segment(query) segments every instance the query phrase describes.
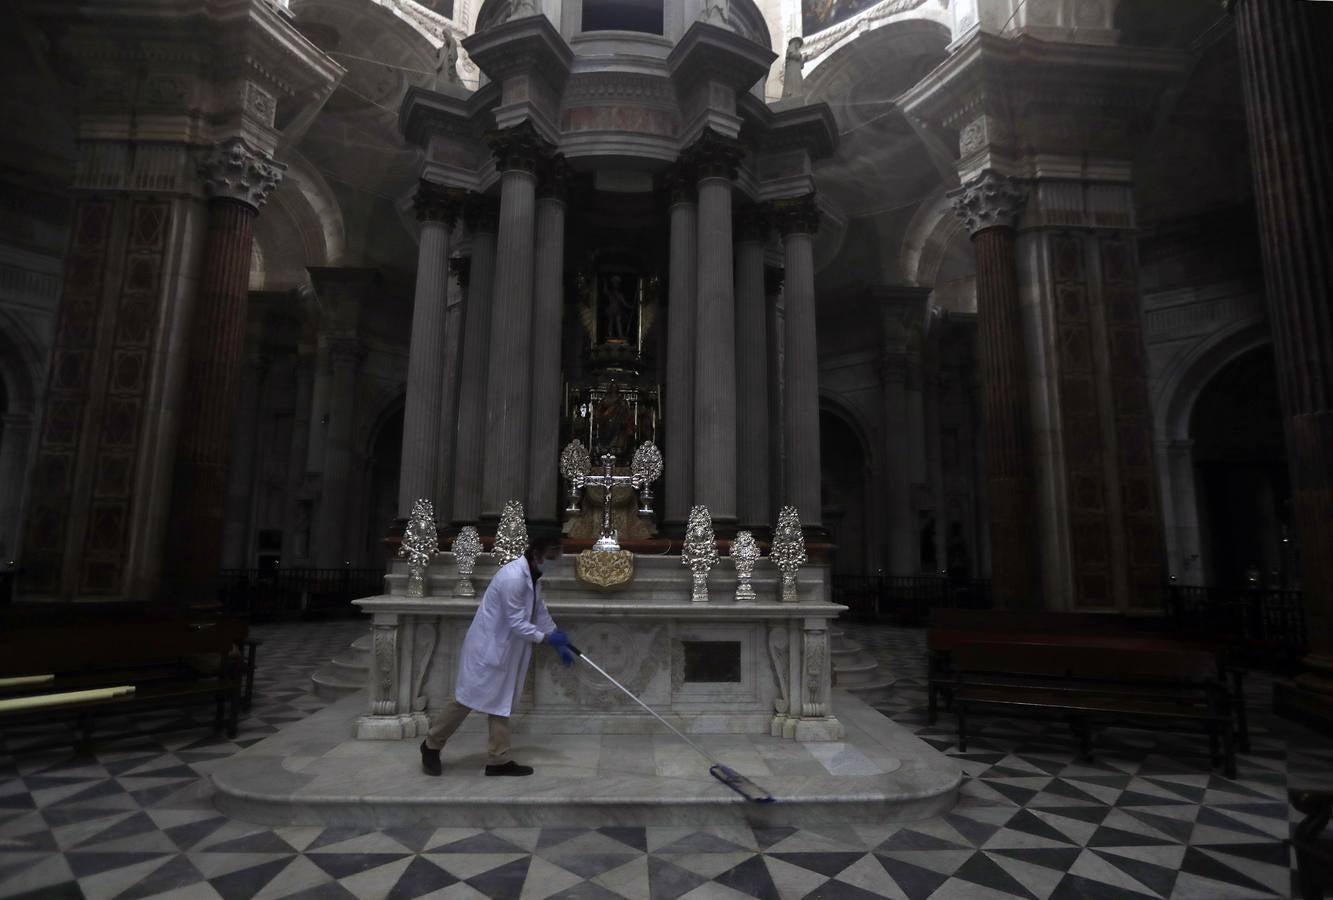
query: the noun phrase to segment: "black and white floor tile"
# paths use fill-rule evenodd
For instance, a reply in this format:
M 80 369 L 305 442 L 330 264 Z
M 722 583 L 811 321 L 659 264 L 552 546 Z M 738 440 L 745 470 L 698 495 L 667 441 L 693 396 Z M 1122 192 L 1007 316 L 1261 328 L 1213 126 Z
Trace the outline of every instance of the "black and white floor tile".
M 148 738 L 101 743 L 89 757 L 62 751 L 25 752 L 26 739 L 0 743 L 0 897 L 85 898 L 265 898 L 304 897 L 678 900 L 729 898 L 856 900 L 871 897 L 985 900 L 989 898 L 1260 898 L 1292 896 L 1291 861 L 1284 841 L 1292 818 L 1284 796 L 1289 772 L 1333 769 L 1333 744 L 1265 714 L 1267 683 L 1250 680 L 1256 709 L 1252 753 L 1242 755 L 1238 780 L 1226 780 L 1211 771 L 1198 738 L 1128 730 L 1101 733 L 1092 762 L 1077 759 L 1070 736 L 1059 727 L 1004 720 L 987 720 L 966 754 L 957 752 L 947 714 L 933 727 L 925 725 L 923 631 L 850 626 L 848 636 L 866 646 L 899 680 L 882 710 L 961 763 L 968 776 L 958 808 L 940 818 L 904 825 L 791 828 L 416 829 L 268 828 L 229 819 L 213 809 L 206 775 L 218 761 L 324 705 L 309 692 L 309 674 L 359 633 L 357 622 L 265 625 L 253 708 L 235 741 L 213 736 L 205 724 Z

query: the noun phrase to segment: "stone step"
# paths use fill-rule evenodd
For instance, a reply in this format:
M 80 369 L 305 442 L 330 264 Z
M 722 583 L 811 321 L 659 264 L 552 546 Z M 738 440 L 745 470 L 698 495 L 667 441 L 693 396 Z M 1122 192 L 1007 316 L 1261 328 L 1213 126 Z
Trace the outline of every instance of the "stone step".
M 368 677 L 369 667 L 367 663 L 357 658 L 351 653 L 345 651 L 328 662 L 324 668 L 329 671 L 349 680 L 359 679 L 363 685 Z
M 831 648 L 831 654 L 835 657 L 862 653 L 863 647 L 855 642 L 847 641 L 834 643 Z
M 835 667 L 834 674 L 836 684 L 840 687 L 863 684 L 875 680 L 878 675 L 878 664 L 872 660 L 855 660 L 849 664 Z
M 335 701 L 365 688 L 366 684 L 365 679 L 353 680 L 344 677 L 338 673 L 327 668 L 321 668 L 312 675 L 311 680 L 314 693 L 323 700 Z
M 895 678 L 877 680 L 864 684 L 842 686 L 842 689 L 866 703 L 873 705 L 876 701 L 882 700 L 886 701 L 892 698 L 894 686 L 896 682 Z

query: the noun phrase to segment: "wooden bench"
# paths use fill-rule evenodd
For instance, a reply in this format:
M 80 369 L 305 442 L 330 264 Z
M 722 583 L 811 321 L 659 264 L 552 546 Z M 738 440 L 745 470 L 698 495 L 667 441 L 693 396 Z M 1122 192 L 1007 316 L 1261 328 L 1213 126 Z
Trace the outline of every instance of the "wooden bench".
M 936 624 L 927 632 L 928 670 L 928 722 L 936 723 L 941 696 L 948 697 L 948 682 L 952 654 L 956 647 L 974 643 L 1035 643 L 1096 649 L 1197 650 L 1213 654 L 1219 677 L 1229 683 L 1239 750 L 1249 752 L 1248 711 L 1244 690 L 1244 670 L 1231 663 L 1225 642 L 1203 639 L 1189 640 L 1156 631 L 1160 622 L 1104 613 L 1027 612 L 959 610 L 937 610 L 933 620 Z
M 966 752 L 969 717 L 979 712 L 1024 717 L 1053 717 L 1068 721 L 1079 738 L 1085 757 L 1091 754 L 1091 727 L 1098 725 L 1170 725 L 1195 728 L 1209 735 L 1213 764 L 1221 763 L 1227 777 L 1235 778 L 1235 727 L 1225 683 L 1218 677 L 1215 657 L 1207 651 L 1171 648 L 1096 648 L 1013 643 L 970 643 L 954 649 L 951 682 L 960 750 Z
M 113 622 L 7 629 L 0 639 L 0 677 L 51 675 L 50 679 L 25 691 L 11 690 L 5 696 L 30 696 L 130 684 L 136 689 L 132 695 L 100 700 L 73 702 L 36 710 L 16 710 L 0 713 L 0 726 L 11 729 L 71 720 L 78 730 L 80 747 L 90 744 L 95 724 L 138 711 L 213 704 L 215 728 L 235 737 L 246 680 L 245 673 L 254 656 L 243 653 L 247 638 L 247 623 L 234 619 L 191 620 L 184 618 L 153 622 Z

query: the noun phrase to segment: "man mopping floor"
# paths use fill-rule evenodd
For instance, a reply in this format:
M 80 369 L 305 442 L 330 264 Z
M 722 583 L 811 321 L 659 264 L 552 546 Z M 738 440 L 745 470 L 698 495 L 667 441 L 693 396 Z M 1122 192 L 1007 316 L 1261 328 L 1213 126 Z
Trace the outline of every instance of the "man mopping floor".
M 532 535 L 525 555 L 499 568 L 484 594 L 461 649 L 454 697 L 434 719 L 420 748 L 423 771 L 432 776 L 442 775 L 441 748 L 473 710 L 488 714 L 488 750 L 486 776 L 524 776 L 533 774 L 533 768 L 516 763 L 510 756 L 509 716 L 521 690 L 530 659 L 532 645 L 545 641 L 558 653 L 565 667 L 574 663 L 567 636 L 557 628 L 541 597 L 539 581 L 543 571 L 549 571 L 561 554 L 560 533 L 553 531 Z

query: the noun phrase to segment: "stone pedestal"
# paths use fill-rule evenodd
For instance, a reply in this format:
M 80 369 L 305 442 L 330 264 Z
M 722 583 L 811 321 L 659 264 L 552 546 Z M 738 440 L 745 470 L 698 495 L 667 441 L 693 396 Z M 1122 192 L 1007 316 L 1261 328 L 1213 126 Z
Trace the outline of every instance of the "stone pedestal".
M 771 734 L 801 741 L 838 741 L 843 733 L 832 706 L 829 625 L 845 608 L 828 602 L 828 571 L 820 566 L 801 570 L 798 603 L 780 602 L 779 574 L 765 558 L 756 566 L 753 581 L 758 597 L 756 602 L 734 603 L 735 573 L 716 569 L 710 580 L 711 603 L 690 602 L 690 574 L 676 557 L 638 557 L 633 585 L 610 594 L 595 594 L 573 577 L 573 558 L 567 558 L 541 581 L 545 601 L 555 621 L 586 654 L 652 707 L 691 734 Z M 373 618 L 371 674 L 368 713 L 357 722 L 357 736 L 366 739 L 395 739 L 423 734 L 430 714 L 451 700 L 460 647 L 479 600 L 451 596 L 457 578 L 451 554 L 443 554 L 428 572 L 429 597 L 406 597 L 406 563 L 396 563 L 386 581 L 387 594 L 356 601 Z M 557 734 L 649 734 L 662 727 L 587 665 L 564 669 L 548 648 L 537 646 L 515 718 L 515 730 Z M 497 567 L 488 553 L 479 559 L 473 576 L 480 597 Z

